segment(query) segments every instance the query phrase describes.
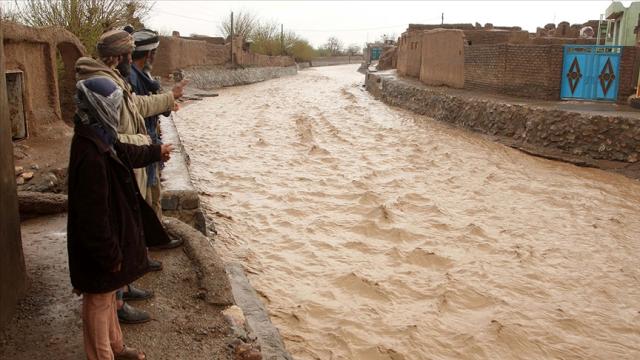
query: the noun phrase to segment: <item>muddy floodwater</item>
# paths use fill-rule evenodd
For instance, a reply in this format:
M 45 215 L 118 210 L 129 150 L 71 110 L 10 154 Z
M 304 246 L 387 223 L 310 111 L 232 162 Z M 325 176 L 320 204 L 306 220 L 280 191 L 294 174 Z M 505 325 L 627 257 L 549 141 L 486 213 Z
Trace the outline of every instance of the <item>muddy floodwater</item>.
M 193 104 L 179 113 L 175 121 L 191 159 L 192 176 L 208 214 L 213 216 L 219 233 L 216 245 L 226 259 L 243 263 L 295 359 L 640 359 L 640 183 L 614 174 L 532 157 L 478 136 L 376 101 L 362 87 L 364 78 L 352 65 L 307 69 L 295 76 L 219 91 L 220 96 Z

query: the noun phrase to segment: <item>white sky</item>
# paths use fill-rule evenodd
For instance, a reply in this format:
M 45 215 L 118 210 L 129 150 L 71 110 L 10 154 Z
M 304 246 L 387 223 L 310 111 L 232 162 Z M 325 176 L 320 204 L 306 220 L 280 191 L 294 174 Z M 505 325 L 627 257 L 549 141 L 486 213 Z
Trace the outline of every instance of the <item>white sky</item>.
M 176 29 L 184 36 L 194 33 L 213 36 L 220 35 L 218 28 L 221 21 L 229 17 L 230 11 L 251 11 L 262 19 L 271 20 L 284 24 L 284 28 L 293 30 L 316 46 L 323 44 L 329 36 L 337 36 L 346 45 L 353 43 L 362 46 L 365 42 L 377 40 L 384 33 L 399 35 L 404 31 L 409 23 L 440 23 L 440 18 L 443 11 L 445 23 L 492 23 L 496 26 L 519 26 L 528 31 L 535 32 L 536 27 L 552 22 L 567 21 L 571 23 L 582 23 L 591 19 L 598 19 L 612 1 L 608 0 L 576 1 L 175 1 L 161 0 L 156 2 L 150 17 L 145 23 L 148 27 L 168 33 Z M 622 1 L 626 6 L 631 1 Z

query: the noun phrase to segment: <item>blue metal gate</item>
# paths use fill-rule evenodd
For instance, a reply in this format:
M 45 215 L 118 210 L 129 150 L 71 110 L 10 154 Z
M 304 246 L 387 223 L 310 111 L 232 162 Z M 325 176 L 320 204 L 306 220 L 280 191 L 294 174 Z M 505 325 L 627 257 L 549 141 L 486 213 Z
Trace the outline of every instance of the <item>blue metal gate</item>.
M 565 45 L 564 50 L 563 71 L 562 75 L 561 96 L 562 99 L 577 99 L 592 100 L 615 101 L 618 93 L 620 56 L 622 51 L 622 46 L 573 45 Z
M 371 60 L 379 60 L 380 57 L 382 52 L 382 48 L 380 48 L 374 47 L 373 49 L 372 47 Z

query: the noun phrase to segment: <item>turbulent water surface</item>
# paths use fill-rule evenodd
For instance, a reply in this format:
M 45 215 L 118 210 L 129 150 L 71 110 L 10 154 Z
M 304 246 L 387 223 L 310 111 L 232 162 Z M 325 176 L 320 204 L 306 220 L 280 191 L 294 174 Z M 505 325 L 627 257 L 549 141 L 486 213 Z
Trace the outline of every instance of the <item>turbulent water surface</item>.
M 192 162 L 192 175 L 208 214 L 214 215 L 218 230 L 217 247 L 227 259 L 243 262 L 295 359 L 640 359 L 640 223 L 638 182 L 620 176 L 532 157 L 467 132 L 379 103 L 362 90 L 363 78 L 354 65 L 307 69 L 295 76 L 220 91 L 220 96 L 194 104 L 179 113 L 176 123 Z

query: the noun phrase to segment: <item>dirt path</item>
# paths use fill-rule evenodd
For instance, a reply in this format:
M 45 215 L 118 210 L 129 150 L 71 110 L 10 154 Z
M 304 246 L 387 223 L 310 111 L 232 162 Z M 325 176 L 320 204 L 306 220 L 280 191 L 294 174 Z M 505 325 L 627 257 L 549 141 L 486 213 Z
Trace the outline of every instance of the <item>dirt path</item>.
M 30 281 L 28 296 L 20 303 L 16 316 L 0 336 L 0 359 L 24 360 L 45 359 L 78 360 L 85 359 L 83 351 L 80 313 L 81 299 L 73 294 L 68 276 L 66 241 L 66 215 L 28 220 L 22 224 L 23 247 Z M 153 258 L 163 261 L 164 271 L 149 274 L 137 283 L 140 287 L 154 290 L 156 296 L 148 301 L 132 304 L 151 313 L 154 319 L 150 322 L 140 325 L 123 325 L 126 344 L 145 350 L 149 359 L 208 359 L 229 359 L 226 345 L 228 326 L 220 313 L 221 309 L 205 304 L 197 284 L 196 271 L 182 249 L 151 253 Z
M 362 89 L 363 78 L 352 65 L 303 70 L 297 76 L 218 91 L 220 96 L 193 105 L 178 114 L 175 122 L 191 158 L 192 175 L 208 213 L 217 214 L 218 246 L 224 257 L 244 263 L 295 359 L 632 359 L 640 358 L 640 245 L 639 182 L 613 174 L 532 157 L 478 136 L 377 102 Z

